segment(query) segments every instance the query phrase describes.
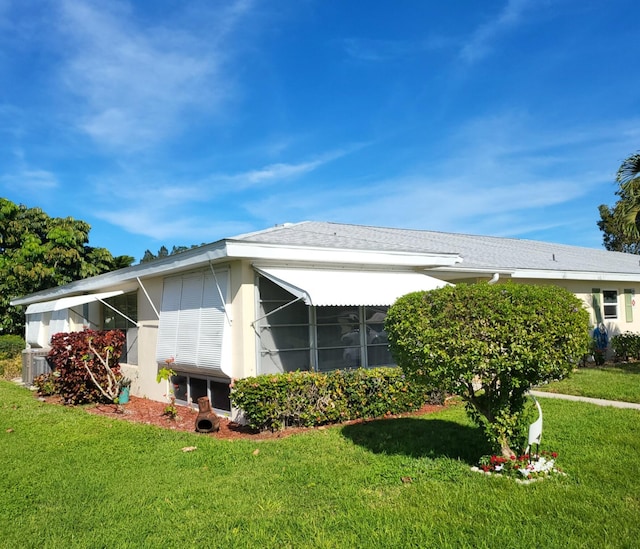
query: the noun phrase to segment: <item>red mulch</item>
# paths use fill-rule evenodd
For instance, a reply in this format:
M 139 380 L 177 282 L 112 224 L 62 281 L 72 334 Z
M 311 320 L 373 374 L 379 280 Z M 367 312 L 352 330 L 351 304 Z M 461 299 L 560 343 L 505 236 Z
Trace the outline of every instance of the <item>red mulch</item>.
M 153 425 L 167 429 L 190 432 L 195 432 L 195 420 L 199 412 L 189 407 L 176 405 L 178 413 L 175 420 L 163 415 L 166 403 L 151 400 L 132 396 L 127 404 L 122 406 L 120 411 L 115 404 L 98 404 L 85 407 L 88 413 L 138 423 Z M 220 431 L 202 435 L 211 436 L 221 439 L 248 439 L 252 440 L 280 438 L 307 431 L 313 428 L 296 427 L 274 432 L 269 431 L 259 432 L 225 418 L 220 418 Z M 389 417 L 406 417 L 424 414 L 442 410 L 445 406 L 431 405 L 425 405 L 419 411 Z M 60 397 L 47 397 L 41 400 L 51 403 L 61 404 Z M 346 423 L 352 424 L 370 420 L 354 420 Z M 322 426 L 315 429 L 323 429 Z

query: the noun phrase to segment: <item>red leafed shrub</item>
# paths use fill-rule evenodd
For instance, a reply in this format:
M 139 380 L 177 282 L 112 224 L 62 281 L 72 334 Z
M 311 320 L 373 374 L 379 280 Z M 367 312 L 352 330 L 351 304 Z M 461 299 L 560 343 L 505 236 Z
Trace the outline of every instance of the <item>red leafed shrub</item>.
M 84 364 L 86 363 L 100 385 L 105 384 L 107 372 L 105 368 L 90 348 L 89 343 L 104 358 L 109 353 L 109 366 L 115 373 L 119 373 L 119 361 L 125 341 L 124 332 L 117 330 L 103 331 L 85 330 L 81 332 L 60 333 L 53 335 L 51 341 L 51 350 L 48 355 L 48 359 L 51 366 L 59 375 L 56 381 L 56 389 L 66 404 L 76 404 L 105 401 L 104 397 L 93 382 Z

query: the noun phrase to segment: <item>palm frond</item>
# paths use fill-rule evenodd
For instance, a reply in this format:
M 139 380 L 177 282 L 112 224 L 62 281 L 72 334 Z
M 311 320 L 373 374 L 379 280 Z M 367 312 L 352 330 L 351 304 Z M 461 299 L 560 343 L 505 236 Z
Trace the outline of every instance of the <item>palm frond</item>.
M 624 160 L 617 173 L 615 180 L 623 186 L 628 185 L 632 180 L 640 178 L 640 153 L 636 153 Z

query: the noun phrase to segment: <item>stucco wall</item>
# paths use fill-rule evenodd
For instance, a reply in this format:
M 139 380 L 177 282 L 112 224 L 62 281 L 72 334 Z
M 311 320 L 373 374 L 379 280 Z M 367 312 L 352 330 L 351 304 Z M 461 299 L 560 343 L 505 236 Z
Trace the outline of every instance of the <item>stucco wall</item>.
M 238 261 L 231 264 L 232 333 L 231 344 L 231 370 L 233 378 L 242 378 L 256 375 L 256 341 L 253 323 L 255 319 L 255 272 L 249 261 Z
M 156 381 L 158 366 L 155 360 L 158 325 L 158 318 L 144 291 L 140 288 L 137 293 L 138 320 L 139 324 L 138 335 L 138 365 L 122 365 L 123 374 L 132 379 L 131 393 L 137 396 L 145 397 L 155 400 L 164 400 L 167 392 L 167 385 L 165 381 L 159 385 Z M 163 277 L 142 280 L 143 285 L 156 308 L 159 312 L 162 299 Z

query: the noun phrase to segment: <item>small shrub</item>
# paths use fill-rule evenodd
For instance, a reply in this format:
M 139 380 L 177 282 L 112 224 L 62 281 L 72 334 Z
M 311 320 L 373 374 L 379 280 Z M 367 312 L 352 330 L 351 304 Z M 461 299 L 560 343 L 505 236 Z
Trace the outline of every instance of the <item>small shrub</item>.
M 36 388 L 39 395 L 42 396 L 48 396 L 53 395 L 58 393 L 57 382 L 59 378 L 59 372 L 51 372 L 36 376 L 33 380 L 33 384 Z
M 10 380 L 21 376 L 22 364 L 22 359 L 21 355 L 10 358 L 0 359 L 0 377 L 5 379 Z
M 22 337 L 14 335 L 2 335 L 0 338 L 0 360 L 12 359 L 21 355 L 22 350 L 25 348 L 25 341 Z
M 119 371 L 119 360 L 125 339 L 124 333 L 118 330 L 102 331 L 85 330 L 81 332 L 65 333 L 59 333 L 52 336 L 51 347 L 48 358 L 52 368 L 59 376 L 56 383 L 58 392 L 66 404 L 76 404 L 105 401 L 105 397 L 92 380 L 90 375 L 85 367 L 85 362 L 98 382 L 103 386 L 108 384 L 108 372 L 98 358 L 90 348 L 90 344 L 96 352 L 104 357 L 109 350 L 109 366 L 117 375 Z
M 611 338 L 611 346 L 615 353 L 618 359 L 626 361 L 630 359 L 640 359 L 640 333 L 625 332 L 624 333 L 616 335 Z
M 374 368 L 320 373 L 299 371 L 246 378 L 236 381 L 231 394 L 233 404 L 244 411 L 247 421 L 252 428 L 276 430 L 291 426 L 311 426 L 327 424 L 352 419 L 382 416 L 416 410 L 427 402 L 442 403 L 442 395 L 422 385 L 409 382 L 399 368 Z

